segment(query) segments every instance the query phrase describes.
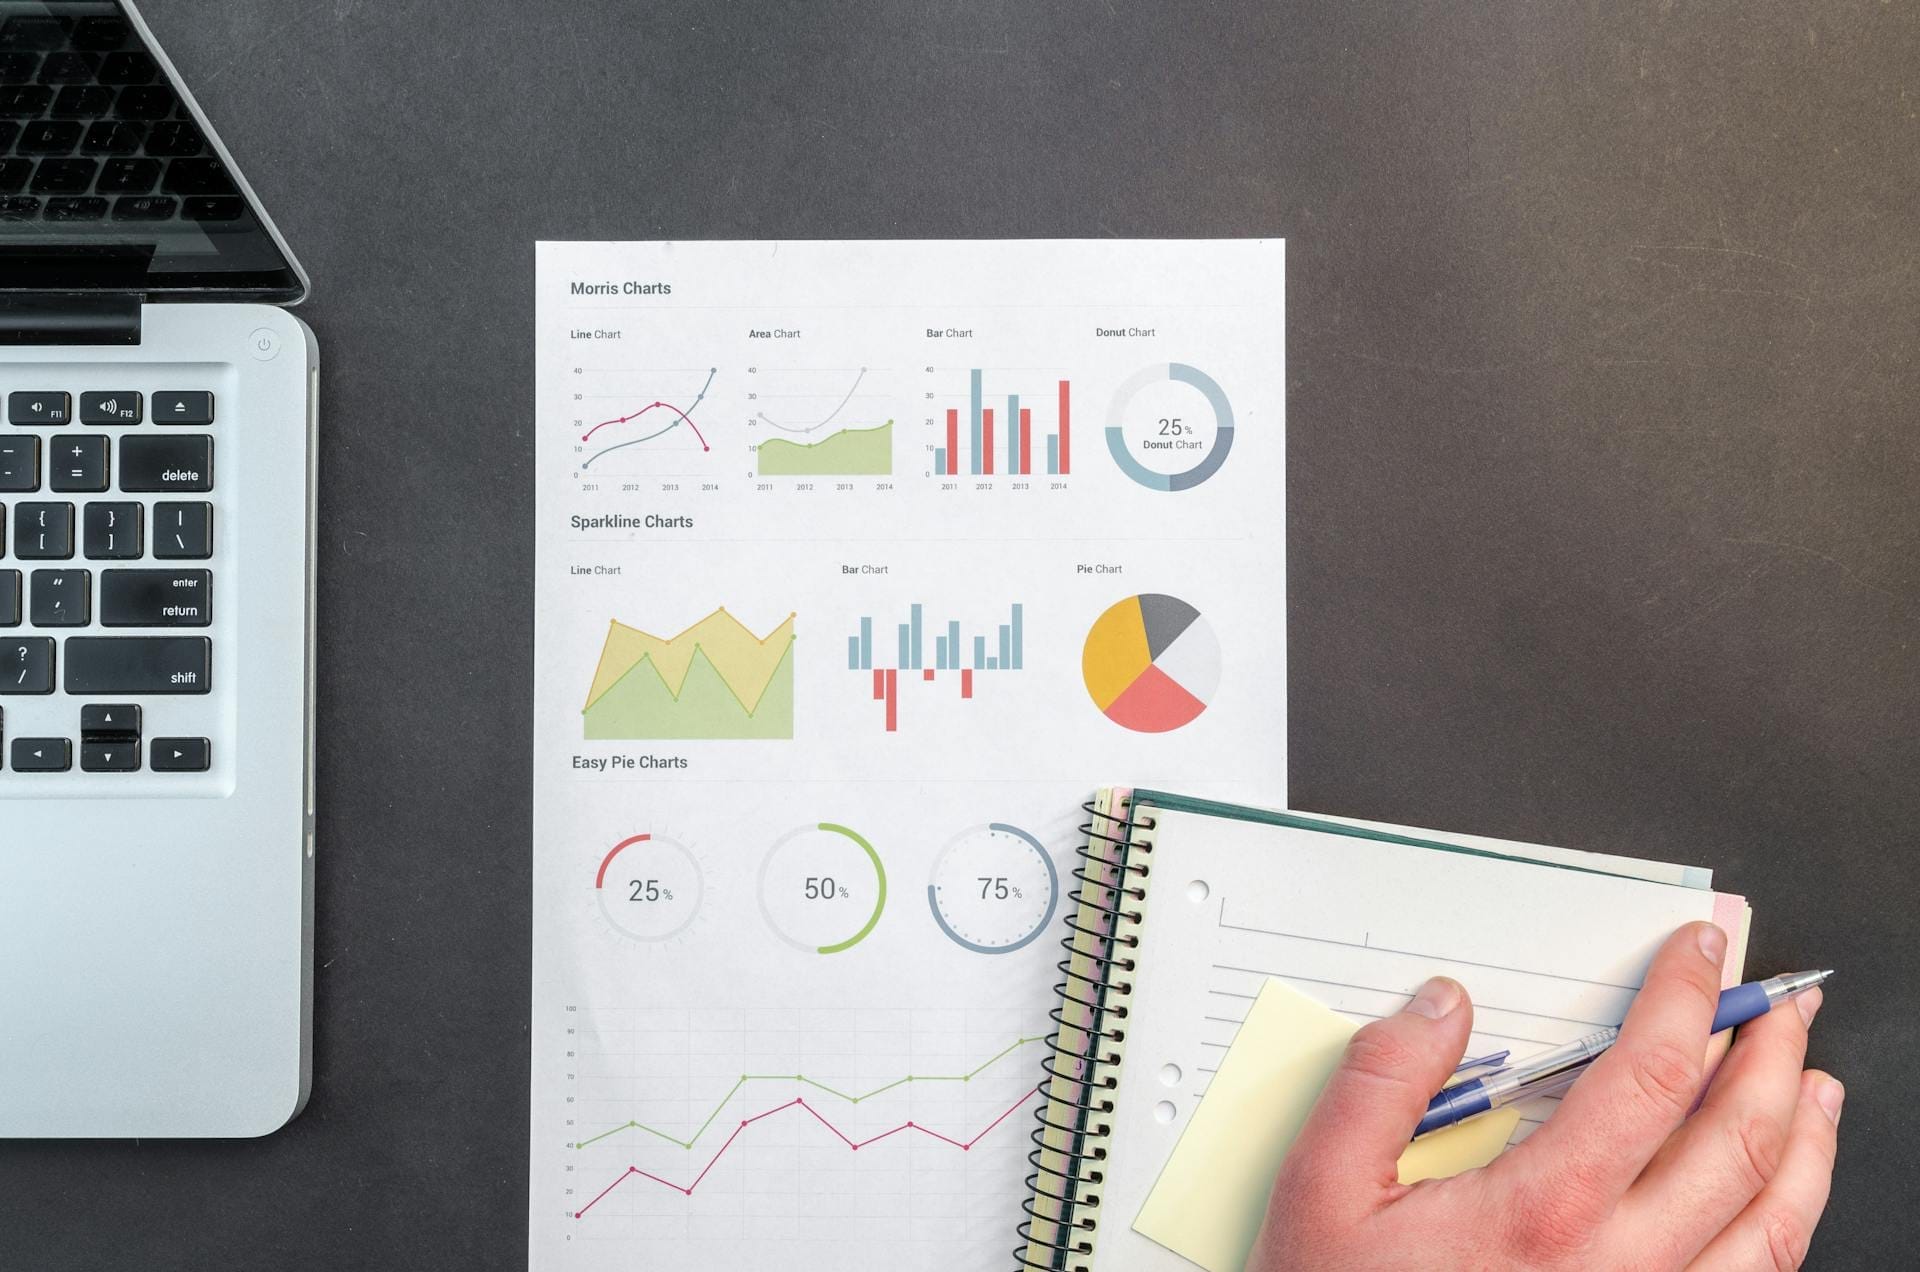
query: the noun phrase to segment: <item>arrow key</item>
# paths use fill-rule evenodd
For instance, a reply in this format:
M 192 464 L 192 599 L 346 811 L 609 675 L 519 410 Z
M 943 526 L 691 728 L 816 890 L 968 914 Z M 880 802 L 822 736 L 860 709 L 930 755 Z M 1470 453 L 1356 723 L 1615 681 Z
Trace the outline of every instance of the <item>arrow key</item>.
M 192 773 L 205 772 L 210 769 L 210 741 L 205 738 L 155 738 L 151 744 L 150 767 L 156 773 Z
M 129 704 L 86 704 L 81 707 L 81 732 L 83 742 L 110 742 L 130 740 L 137 744 L 142 728 L 141 706 Z
M 71 767 L 71 741 L 63 738 L 16 738 L 11 745 L 11 768 L 18 773 L 47 773 L 68 771 Z
M 101 742 L 83 742 L 81 748 L 81 769 L 87 772 L 135 772 L 140 768 L 140 749 L 136 741 Z

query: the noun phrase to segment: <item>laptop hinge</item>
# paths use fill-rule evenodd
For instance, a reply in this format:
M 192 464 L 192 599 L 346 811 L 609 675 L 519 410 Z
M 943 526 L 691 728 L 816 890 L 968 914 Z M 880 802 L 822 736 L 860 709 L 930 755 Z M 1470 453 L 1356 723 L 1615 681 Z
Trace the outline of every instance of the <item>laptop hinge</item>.
M 141 296 L 129 293 L 0 293 L 0 345 L 139 345 L 141 338 Z

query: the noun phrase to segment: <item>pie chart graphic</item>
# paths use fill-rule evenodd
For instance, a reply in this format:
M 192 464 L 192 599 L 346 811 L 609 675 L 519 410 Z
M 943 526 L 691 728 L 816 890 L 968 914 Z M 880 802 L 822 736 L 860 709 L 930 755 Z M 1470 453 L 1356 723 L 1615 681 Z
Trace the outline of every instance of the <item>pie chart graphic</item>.
M 1135 732 L 1164 733 L 1181 728 L 1205 712 L 1219 684 L 1221 669 L 1220 647 L 1213 630 L 1195 607 L 1175 597 L 1155 592 L 1131 596 L 1108 608 L 1092 625 L 1083 648 L 1082 669 L 1084 683 L 1095 705 L 1113 722 Z

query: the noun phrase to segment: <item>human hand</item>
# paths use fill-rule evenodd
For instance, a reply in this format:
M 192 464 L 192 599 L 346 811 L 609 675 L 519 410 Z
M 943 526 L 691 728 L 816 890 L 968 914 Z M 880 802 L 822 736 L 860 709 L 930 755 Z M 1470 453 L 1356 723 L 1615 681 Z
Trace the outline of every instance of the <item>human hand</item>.
M 1703 1074 L 1727 941 L 1717 926 L 1698 922 L 1679 929 L 1658 952 L 1614 1046 L 1569 1090 L 1552 1119 L 1483 1169 L 1408 1186 L 1397 1183 L 1395 1165 L 1432 1094 L 1448 1080 L 1463 1054 L 1472 1025 L 1472 1005 L 1458 982 L 1430 979 L 1401 1012 L 1359 1029 L 1281 1168 L 1248 1272 L 1319 1272 L 1326 1269 L 1692 1269 L 1701 1272 L 1798 1268 L 1828 1197 L 1844 1088 L 1824 1072 L 1803 1069 L 1808 1027 L 1822 1002 L 1818 987 L 1742 1027 L 1709 1084 Z

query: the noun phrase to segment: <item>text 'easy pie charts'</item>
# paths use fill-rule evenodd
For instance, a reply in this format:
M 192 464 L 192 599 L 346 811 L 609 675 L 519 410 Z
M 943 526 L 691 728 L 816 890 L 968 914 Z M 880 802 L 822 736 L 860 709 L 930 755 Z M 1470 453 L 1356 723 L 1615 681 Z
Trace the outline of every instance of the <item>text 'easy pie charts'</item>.
M 1136 732 L 1163 733 L 1183 727 L 1205 712 L 1219 684 L 1222 657 L 1215 633 L 1197 609 L 1178 598 L 1153 592 L 1129 597 L 1106 610 L 1090 628 L 1083 651 L 1082 669 L 1085 686 L 1096 706 L 1113 722 Z

